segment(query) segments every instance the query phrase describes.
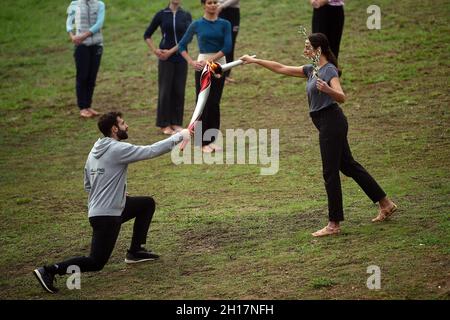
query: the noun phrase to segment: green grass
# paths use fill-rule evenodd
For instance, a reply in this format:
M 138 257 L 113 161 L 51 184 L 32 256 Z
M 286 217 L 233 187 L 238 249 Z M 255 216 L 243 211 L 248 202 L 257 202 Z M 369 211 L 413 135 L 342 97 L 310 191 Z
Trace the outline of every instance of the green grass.
M 58 284 L 62 292 L 55 296 L 45 294 L 30 273 L 34 267 L 89 252 L 91 234 L 82 182 L 82 169 L 88 152 L 99 135 L 94 121 L 79 119 L 75 101 L 73 50 L 64 29 L 66 4 L 53 0 L 44 2 L 17 0 L 2 2 L 0 13 L 0 123 L 4 131 L 0 138 L 0 277 L 0 299 L 449 299 L 450 218 L 449 85 L 448 81 L 450 38 L 448 19 L 450 8 L 447 1 L 378 1 L 382 14 L 382 30 L 367 30 L 366 25 L 368 0 L 350 1 L 346 6 L 346 19 L 340 58 L 347 101 L 343 106 L 349 121 L 349 138 L 354 156 L 367 168 L 399 206 L 398 214 L 384 224 L 370 224 L 377 209 L 351 179 L 342 176 L 346 219 L 341 236 L 314 240 L 309 234 L 326 224 L 327 203 L 323 186 L 317 133 L 309 118 L 303 80 L 283 77 L 253 66 L 237 67 L 232 73 L 239 83 L 225 87 L 221 106 L 222 128 L 276 128 L 280 130 L 280 171 L 274 176 L 260 176 L 259 165 L 173 165 L 169 155 L 129 166 L 128 183 L 130 195 L 153 195 L 157 202 L 157 209 L 149 236 L 149 246 L 161 255 L 161 261 L 134 266 L 124 265 L 123 259 L 131 238 L 132 224 L 125 224 L 109 263 L 97 274 L 82 274 L 81 291 L 64 289 L 65 276 Z M 163 138 L 154 126 L 157 94 L 157 60 L 148 54 L 142 35 L 155 11 L 166 5 L 165 1 L 106 1 L 107 13 L 104 30 L 105 48 L 94 98 L 95 108 L 103 112 L 115 109 L 122 110 L 129 125 L 129 142 L 147 145 Z M 241 26 L 235 56 L 248 53 L 294 65 L 306 63 L 301 56 L 302 40 L 297 31 L 300 24 L 310 27 L 311 9 L 307 2 L 247 0 L 241 4 Z M 367 268 L 370 264 L 381 267 L 381 290 L 372 291 L 366 288 Z M 187 87 L 185 121 L 189 121 L 195 102 L 193 73 L 190 69 Z M 202 14 L 198 0 L 185 0 L 182 4 L 197 18 Z M 189 46 L 193 57 L 197 51 L 195 42 Z

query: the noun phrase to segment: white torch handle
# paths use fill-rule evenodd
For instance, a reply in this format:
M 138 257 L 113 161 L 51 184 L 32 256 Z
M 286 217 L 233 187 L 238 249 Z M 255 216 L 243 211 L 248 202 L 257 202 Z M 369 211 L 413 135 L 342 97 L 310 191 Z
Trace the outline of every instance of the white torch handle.
M 200 92 L 197 99 L 197 103 L 193 114 L 191 120 L 189 124 L 191 125 L 196 121 L 197 121 L 203 112 L 205 106 L 209 95 L 210 89 L 210 87 L 207 87 L 204 91 Z
M 235 60 L 235 61 L 221 65 L 222 72 L 226 71 L 230 69 L 243 63 L 245 62 L 241 60 Z M 252 55 L 251 57 L 256 57 L 256 55 Z

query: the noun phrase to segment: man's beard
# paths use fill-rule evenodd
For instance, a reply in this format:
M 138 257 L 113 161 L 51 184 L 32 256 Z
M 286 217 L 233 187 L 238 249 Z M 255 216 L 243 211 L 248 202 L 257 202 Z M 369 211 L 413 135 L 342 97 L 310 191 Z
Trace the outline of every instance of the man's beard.
M 126 140 L 128 137 L 128 135 L 126 131 L 118 129 L 120 130 L 117 132 L 117 136 L 119 139 L 120 140 Z

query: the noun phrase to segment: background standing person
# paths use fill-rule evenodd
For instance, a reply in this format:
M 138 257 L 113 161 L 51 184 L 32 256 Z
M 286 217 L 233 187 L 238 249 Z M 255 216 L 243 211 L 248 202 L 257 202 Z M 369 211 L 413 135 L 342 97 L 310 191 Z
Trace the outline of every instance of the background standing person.
M 312 33 L 322 33 L 326 35 L 329 41 L 330 47 L 337 60 L 338 58 L 341 39 L 343 31 L 345 17 L 344 12 L 344 0 L 310 0 L 311 5 L 313 6 L 312 29 Z
M 67 10 L 66 29 L 75 47 L 74 55 L 76 67 L 76 85 L 77 103 L 80 110 L 80 116 L 86 118 L 96 116 L 100 113 L 91 108 L 93 94 L 103 51 L 103 37 L 101 31 L 104 22 L 105 14 L 105 5 L 102 1 L 92 0 L 80 0 L 76 1 L 72 1 Z
M 348 122 L 342 110 L 337 103 L 344 103 L 345 95 L 340 85 L 338 65 L 325 34 L 315 33 L 309 36 L 305 43 L 304 55 L 311 58 L 317 54 L 319 49 L 321 50 L 320 60 L 318 64 L 318 77 L 316 76 L 312 65 L 306 65 L 298 67 L 284 65 L 274 61 L 256 59 L 247 55 L 239 59 L 249 63 L 255 63 L 276 73 L 297 77 L 308 78 L 306 87 L 311 118 L 314 124 L 319 131 L 319 139 L 323 170 L 323 176 L 328 199 L 329 224 L 311 235 L 318 237 L 340 233 L 340 222 L 344 220 L 342 194 L 339 171 L 355 180 L 373 202 L 379 204 L 379 211 L 377 216 L 371 221 L 376 222 L 384 220 L 393 214 L 397 207 L 387 196 L 371 175 L 353 158 L 347 138 L 348 128 Z
M 188 66 L 186 61 L 178 52 L 178 42 L 183 36 L 192 21 L 191 14 L 180 7 L 181 0 L 171 0 L 166 8 L 158 12 L 153 18 L 144 34 L 144 39 L 150 49 L 158 58 L 158 90 L 159 88 L 156 124 L 164 134 L 172 134 L 181 130 L 183 121 L 186 79 Z M 158 27 L 161 28 L 162 38 L 158 48 L 155 47 L 151 37 Z
M 204 14 L 202 18 L 194 21 L 189 27 L 179 44 L 179 51 L 186 60 L 196 71 L 195 73 L 197 98 L 201 88 L 200 83 L 201 73 L 207 61 L 213 61 L 222 64 L 226 63 L 225 55 L 231 51 L 232 40 L 231 39 L 231 25 L 229 21 L 218 18 L 218 0 L 200 0 L 204 10 Z M 217 78 L 212 76 L 211 83 L 210 92 L 201 117 L 202 125 L 202 151 L 208 153 L 220 150 L 220 147 L 214 144 L 216 134 L 209 140 L 204 140 L 204 133 L 210 129 L 218 131 L 220 127 L 220 102 L 224 85 L 224 77 Z M 187 51 L 187 46 L 192 40 L 194 35 L 197 35 L 198 44 L 200 53 L 197 60 L 193 60 L 189 55 Z
M 57 263 L 35 269 L 33 273 L 46 291 L 54 294 L 58 291 L 53 284 L 56 274 L 65 275 L 69 266 L 77 266 L 81 272 L 101 271 L 109 259 L 113 250 L 122 224 L 134 218 L 133 234 L 130 247 L 126 255 L 125 263 L 135 263 L 158 259 L 158 255 L 143 247 L 146 241 L 148 231 L 155 209 L 155 201 L 150 197 L 131 197 L 127 195 L 127 170 L 130 163 L 153 158 L 168 152 L 179 142 L 190 139 L 190 133 L 187 128 L 165 140 L 146 146 L 139 146 L 121 141 L 128 138 L 128 127 L 120 112 L 110 112 L 101 116 L 98 122 L 98 127 L 104 136 L 95 143 L 88 156 L 84 170 L 84 186 L 89 195 L 88 199 L 89 221 L 93 230 L 90 255 L 86 257 L 76 257 Z
M 227 62 L 234 61 L 234 54 L 236 39 L 239 31 L 240 19 L 240 0 L 219 0 L 219 5 L 218 9 L 219 13 L 219 17 L 229 21 L 231 23 L 232 31 L 232 48 L 229 54 L 226 55 Z M 234 79 L 230 77 L 231 69 L 224 73 L 226 83 L 231 83 L 235 81 Z

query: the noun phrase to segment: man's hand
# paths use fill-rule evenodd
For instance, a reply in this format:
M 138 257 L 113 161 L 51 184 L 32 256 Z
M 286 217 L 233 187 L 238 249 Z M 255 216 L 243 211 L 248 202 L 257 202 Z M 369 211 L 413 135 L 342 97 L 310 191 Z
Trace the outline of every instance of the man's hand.
M 194 133 L 188 129 L 184 129 L 180 131 L 180 132 L 183 137 L 183 142 L 189 142 L 190 139 L 192 134 Z
M 186 146 L 189 142 L 191 137 L 192 134 L 193 136 L 194 131 L 193 127 L 192 129 L 184 129 L 179 132 L 183 135 L 183 140 L 180 145 L 180 150 L 183 151 Z M 196 125 L 192 126 L 195 127 L 195 126 Z

